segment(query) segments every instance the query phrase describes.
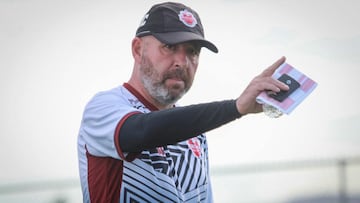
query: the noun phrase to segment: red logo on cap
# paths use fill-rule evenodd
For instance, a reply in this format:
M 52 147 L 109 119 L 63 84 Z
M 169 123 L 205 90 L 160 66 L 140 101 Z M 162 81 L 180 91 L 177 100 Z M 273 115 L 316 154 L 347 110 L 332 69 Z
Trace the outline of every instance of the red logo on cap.
M 195 27 L 197 23 L 197 21 L 193 14 L 190 12 L 186 10 L 182 10 L 184 11 L 180 11 L 179 17 L 180 21 L 184 23 L 186 26 L 191 27 Z

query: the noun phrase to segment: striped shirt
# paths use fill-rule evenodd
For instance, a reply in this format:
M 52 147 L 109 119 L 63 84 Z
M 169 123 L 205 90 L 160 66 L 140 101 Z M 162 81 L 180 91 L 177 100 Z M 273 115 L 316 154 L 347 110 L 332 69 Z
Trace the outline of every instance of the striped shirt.
M 96 94 L 85 107 L 78 137 L 78 152 L 80 177 L 84 202 L 117 202 L 126 203 L 149 202 L 213 202 L 209 175 L 208 150 L 205 134 L 201 134 L 192 138 L 173 145 L 169 145 L 146 150 L 138 153 L 131 153 L 123 152 L 119 143 L 119 131 L 126 118 L 135 113 L 147 113 L 151 112 L 150 104 L 141 97 L 138 92 L 126 83 L 116 88 Z

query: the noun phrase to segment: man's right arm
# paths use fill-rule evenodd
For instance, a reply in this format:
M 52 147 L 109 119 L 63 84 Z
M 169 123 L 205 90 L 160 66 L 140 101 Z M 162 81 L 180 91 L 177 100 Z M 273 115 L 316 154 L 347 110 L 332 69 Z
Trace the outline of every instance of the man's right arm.
M 179 107 L 147 113 L 146 114 L 140 113 L 129 116 L 124 122 L 119 132 L 119 141 L 122 151 L 127 152 L 139 152 L 146 149 L 173 144 L 191 138 L 220 126 L 241 117 L 241 115 L 237 110 L 235 100 L 225 100 L 227 101 L 216 102 Z

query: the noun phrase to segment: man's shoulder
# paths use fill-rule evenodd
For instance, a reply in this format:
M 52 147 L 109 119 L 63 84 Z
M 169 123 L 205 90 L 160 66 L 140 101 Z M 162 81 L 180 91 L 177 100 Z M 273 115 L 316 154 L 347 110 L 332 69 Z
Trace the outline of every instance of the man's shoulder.
M 110 89 L 109 89 L 97 92 L 89 101 L 87 105 L 87 106 L 91 105 L 106 104 L 116 105 L 127 104 L 129 99 L 131 99 L 131 94 L 121 85 Z
M 122 85 L 109 89 L 97 92 L 93 97 L 91 100 L 104 99 L 119 99 L 129 97 L 129 95 L 125 88 Z

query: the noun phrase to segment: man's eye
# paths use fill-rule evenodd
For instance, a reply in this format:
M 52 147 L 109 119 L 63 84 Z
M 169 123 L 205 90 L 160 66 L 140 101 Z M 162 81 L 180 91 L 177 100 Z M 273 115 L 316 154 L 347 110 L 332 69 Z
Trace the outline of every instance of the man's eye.
M 200 49 L 193 47 L 188 49 L 188 53 L 192 55 L 199 55 L 200 51 Z
M 175 50 L 176 48 L 176 46 L 174 45 L 166 44 L 165 43 L 164 48 L 171 50 Z

